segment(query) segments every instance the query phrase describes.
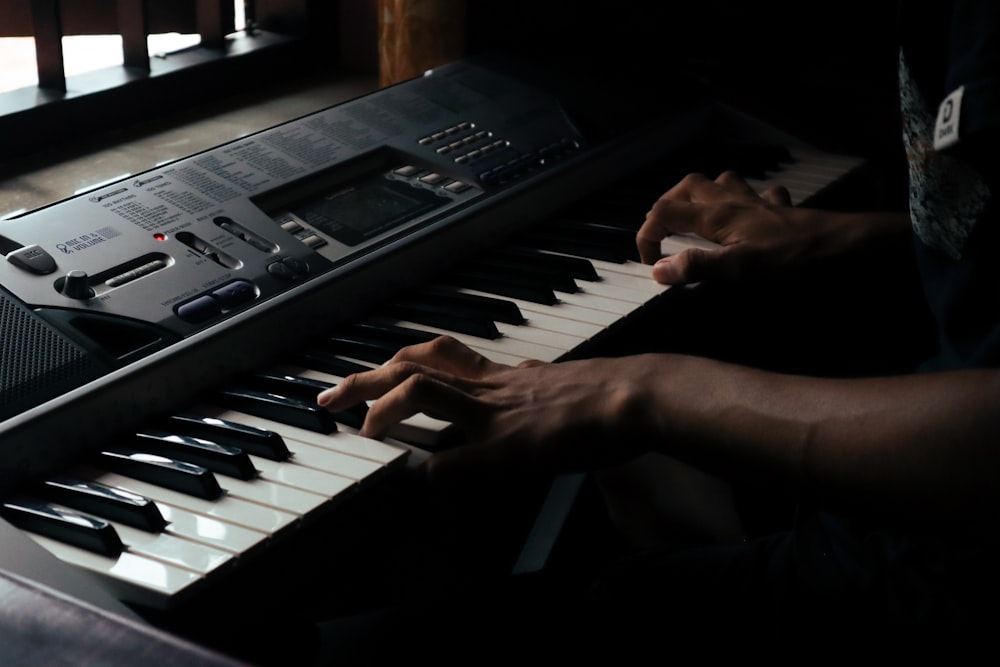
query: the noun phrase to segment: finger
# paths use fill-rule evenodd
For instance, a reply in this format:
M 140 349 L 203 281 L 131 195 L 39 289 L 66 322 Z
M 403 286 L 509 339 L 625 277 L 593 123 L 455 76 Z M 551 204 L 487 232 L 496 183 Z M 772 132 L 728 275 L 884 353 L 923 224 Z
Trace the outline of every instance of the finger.
M 754 189 L 736 172 L 731 170 L 723 171 L 715 180 L 715 183 L 721 186 L 727 192 L 739 198 L 751 198 L 756 199 L 758 195 Z
M 390 391 L 383 395 L 370 406 L 359 434 L 366 437 L 381 439 L 395 426 L 406 419 L 420 413 L 452 423 L 461 428 L 473 429 L 480 420 L 484 410 L 483 405 L 464 389 L 453 384 L 444 377 L 427 373 L 417 373 L 410 376 Z
M 792 201 L 790 193 L 786 186 L 778 184 L 769 186 L 761 195 L 761 198 L 772 204 L 780 206 L 792 206 Z
M 451 377 L 441 371 L 412 362 L 405 361 L 364 372 L 349 375 L 336 385 L 319 393 L 316 400 L 318 405 L 330 411 L 343 410 L 366 401 L 377 399 L 404 382 L 411 376 L 421 374 L 440 377 Z
M 479 378 L 488 373 L 497 371 L 507 367 L 487 358 L 450 336 L 442 335 L 428 342 L 406 347 L 397 352 L 385 365 L 389 365 L 404 362 L 412 362 L 425 367 L 434 368 L 458 377 Z
M 674 201 L 661 198 L 655 203 L 647 215 L 636 236 L 636 245 L 642 262 L 646 264 L 652 264 L 662 257 L 661 242 L 665 237 L 675 233 L 694 231 L 697 227 L 698 218 L 701 214 L 701 207 L 688 202 Z
M 653 278 L 658 284 L 679 285 L 729 278 L 733 273 L 734 251 L 732 246 L 718 249 L 691 248 L 664 258 L 655 263 L 653 267 Z

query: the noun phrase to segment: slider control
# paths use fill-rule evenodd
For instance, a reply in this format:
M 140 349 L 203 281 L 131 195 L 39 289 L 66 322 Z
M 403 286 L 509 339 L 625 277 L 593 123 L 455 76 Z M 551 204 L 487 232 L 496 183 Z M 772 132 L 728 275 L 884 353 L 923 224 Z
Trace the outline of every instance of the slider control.
M 225 216 L 217 216 L 213 221 L 216 225 L 255 248 L 263 252 L 270 253 L 274 253 L 278 251 L 278 247 L 266 239 L 252 232 L 244 226 Z

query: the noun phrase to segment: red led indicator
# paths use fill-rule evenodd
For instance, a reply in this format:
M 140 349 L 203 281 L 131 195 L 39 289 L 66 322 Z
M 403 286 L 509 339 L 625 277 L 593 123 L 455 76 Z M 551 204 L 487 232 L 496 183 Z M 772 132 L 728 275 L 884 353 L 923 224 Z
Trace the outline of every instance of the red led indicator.
M 166 239 L 166 235 L 162 233 L 154 233 L 154 239 L 158 241 L 165 241 Z

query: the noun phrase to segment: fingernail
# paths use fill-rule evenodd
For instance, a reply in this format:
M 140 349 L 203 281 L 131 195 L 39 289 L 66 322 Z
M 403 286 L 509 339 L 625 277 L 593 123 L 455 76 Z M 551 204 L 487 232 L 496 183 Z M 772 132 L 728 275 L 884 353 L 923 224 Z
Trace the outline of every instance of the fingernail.
M 673 278 L 672 257 L 667 256 L 654 263 L 652 272 L 652 276 L 655 281 L 662 284 L 668 284 Z
M 333 394 L 336 390 L 336 387 L 332 387 L 332 388 L 324 390 L 318 394 L 317 399 L 317 403 L 320 407 L 324 407 L 331 402 Z

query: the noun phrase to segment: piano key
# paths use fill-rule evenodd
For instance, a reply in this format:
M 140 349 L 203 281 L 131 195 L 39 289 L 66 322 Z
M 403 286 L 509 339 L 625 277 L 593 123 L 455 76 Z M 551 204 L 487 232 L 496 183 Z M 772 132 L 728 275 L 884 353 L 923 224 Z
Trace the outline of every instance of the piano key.
M 242 449 L 249 454 L 278 461 L 286 460 L 290 455 L 286 445 L 279 433 L 257 429 L 244 425 L 199 415 L 182 413 L 167 417 L 162 426 L 168 430 L 172 428 L 183 434 Z
M 234 556 L 231 552 L 225 551 L 163 532 L 150 532 L 111 521 L 130 553 L 143 556 L 204 575 L 214 572 L 225 566 L 232 565 Z
M 561 268 L 551 268 L 543 266 L 534 266 L 529 263 L 519 261 L 514 258 L 507 258 L 487 255 L 478 259 L 475 264 L 477 270 L 487 272 L 496 275 L 498 279 L 509 279 L 524 280 L 531 284 L 535 284 L 546 287 L 558 292 L 575 292 L 578 288 L 576 281 L 571 273 Z
M 278 423 L 299 427 L 321 433 L 330 433 L 337 430 L 337 425 L 331 413 L 313 404 L 272 393 L 234 386 L 223 389 L 214 395 L 214 399 L 226 406 L 244 413 L 252 414 Z
M 564 351 L 555 347 L 505 336 L 495 339 L 483 339 L 438 328 L 412 322 L 396 320 L 389 318 L 372 318 L 374 322 L 416 329 L 439 335 L 449 335 L 487 356 L 493 351 L 504 353 L 523 360 L 534 359 L 545 361 L 555 361 Z
M 205 579 L 194 572 L 126 551 L 109 557 L 71 546 L 49 538 L 28 533 L 38 544 L 61 560 L 96 574 L 121 601 L 156 607 L 163 606 L 165 599 L 176 603 L 194 594 L 204 583 Z
M 216 498 L 223 492 L 212 472 L 202 467 L 166 457 L 124 448 L 104 448 L 97 453 L 95 464 L 100 468 L 120 473 L 186 494 L 206 499 Z
M 385 363 L 402 347 L 426 342 L 435 338 L 423 332 L 397 327 L 380 327 L 370 324 L 354 324 L 341 327 L 317 341 L 317 345 L 332 353 L 357 359 L 378 365 Z
M 421 446 L 434 448 L 439 447 L 442 433 L 452 425 L 448 422 L 430 417 L 421 412 L 405 419 L 390 431 L 390 437 Z M 300 376 L 309 377 L 333 384 L 339 383 L 343 378 L 315 369 L 303 368 L 292 366 L 280 366 L 279 370 Z M 369 405 L 375 402 L 370 400 Z
M 393 444 L 365 438 L 349 432 L 338 421 L 339 429 L 330 433 L 323 433 L 301 428 L 275 420 L 231 410 L 219 411 L 221 406 L 200 406 L 201 410 L 206 411 L 206 418 L 235 421 L 248 428 L 277 432 L 296 443 L 309 443 L 354 457 L 370 460 L 384 466 L 394 466 L 404 462 L 409 451 Z M 304 376 L 295 372 L 283 372 L 280 366 L 270 372 L 258 374 L 258 378 L 279 383 L 283 386 L 294 387 L 293 391 L 300 393 L 302 402 L 309 402 L 322 410 L 314 401 L 320 392 L 343 379 L 335 376 L 323 375 Z M 219 415 L 232 415 L 231 419 L 227 417 Z
M 231 522 L 224 521 L 206 514 L 200 514 L 163 500 L 152 500 L 165 521 L 164 532 L 198 542 L 237 554 L 247 554 L 262 546 L 269 537 L 268 533 Z M 73 478 L 83 480 L 113 479 L 110 475 L 93 467 L 81 466 L 73 471 Z M 127 486 L 108 484 L 107 486 L 126 493 L 134 493 Z M 135 488 L 135 480 L 120 477 L 130 486 Z
M 307 349 L 293 356 L 293 360 L 305 367 L 324 371 L 340 377 L 346 377 L 352 374 L 371 370 L 375 365 L 362 363 L 356 360 L 351 360 L 325 350 L 315 349 Z
M 156 504 L 151 500 L 127 491 L 61 475 L 43 481 L 40 495 L 78 510 L 148 531 L 159 531 L 165 527 L 166 521 Z
M 166 532 L 222 549 L 243 557 L 255 552 L 265 544 L 270 537 L 265 532 L 230 523 L 205 515 L 182 509 L 165 502 L 156 501 L 157 506 L 167 522 Z
M 599 280 L 600 276 L 591 261 L 584 258 L 555 255 L 536 249 L 513 246 L 505 246 L 494 252 L 496 255 L 520 263 L 554 268 L 558 267 L 569 275 L 576 279 L 590 281 Z
M 531 313 L 537 313 L 548 314 L 559 318 L 578 321 L 596 325 L 606 328 L 619 320 L 621 316 L 610 312 L 566 303 L 561 301 L 550 305 L 545 305 L 517 299 L 511 299 L 529 318 Z M 490 295 L 490 293 L 467 288 L 460 288 L 463 292 L 475 295 Z
M 29 532 L 48 537 L 59 542 L 71 545 L 95 553 L 107 556 L 114 556 L 120 553 L 124 547 L 116 530 L 109 522 L 42 499 L 24 496 L 19 496 L 5 502 L 0 507 L 0 514 L 12 524 Z
M 265 372 L 251 375 L 244 378 L 243 383 L 253 388 L 283 395 L 311 404 L 315 404 L 318 394 L 331 386 L 331 383 L 320 381 L 314 378 L 308 378 L 285 373 Z M 330 414 L 338 425 L 346 425 L 356 428 L 360 428 L 364 420 L 367 410 L 364 404 Z
M 135 434 L 131 444 L 138 449 L 198 465 L 217 473 L 241 479 L 253 479 L 258 473 L 247 453 L 240 449 L 220 444 L 203 439 L 154 429 L 144 429 Z
M 299 515 L 249 501 L 227 494 L 223 494 L 213 499 L 206 499 L 187 494 L 152 483 L 112 472 L 106 472 L 97 468 L 94 481 L 113 486 L 121 487 L 163 503 L 232 524 L 260 531 L 272 537 L 297 524 L 300 519 Z
M 414 292 L 410 295 L 419 299 L 426 299 L 439 304 L 451 306 L 457 308 L 459 313 L 478 313 L 488 317 L 495 322 L 504 322 L 510 324 L 522 324 L 524 320 L 522 313 L 515 303 L 506 299 L 465 294 L 454 288 L 429 286 Z
M 524 281 L 517 281 L 498 276 L 495 272 L 479 271 L 473 268 L 464 268 L 459 270 L 454 270 L 440 279 L 444 282 L 459 287 L 466 287 L 509 298 L 522 300 L 551 305 L 558 301 L 553 289 Z
M 361 481 L 386 470 L 387 466 L 401 464 L 406 456 L 407 450 L 352 434 L 339 431 L 329 435 L 272 420 L 259 416 L 219 407 L 214 416 L 266 429 L 279 430 L 287 442 L 295 461 L 301 460 L 303 465 L 310 465 L 322 470 L 354 480 Z M 205 406 L 204 410 L 211 410 L 210 406 Z
M 550 231 L 546 226 L 527 233 L 517 243 L 542 250 L 550 250 L 577 257 L 615 262 L 621 262 L 632 259 L 634 254 L 596 241 L 590 242 L 584 239 L 579 239 L 557 231 Z
M 461 329 L 448 327 L 443 324 L 437 325 L 427 321 L 406 319 L 393 319 L 397 324 L 390 325 L 394 328 L 400 328 L 421 327 L 421 333 L 427 333 L 432 339 L 439 331 L 452 335 L 463 335 L 493 341 L 499 340 L 500 336 L 511 339 L 567 350 L 577 346 L 586 338 L 556 328 L 544 329 L 531 326 L 526 323 L 515 325 L 499 322 L 492 323 L 492 329 L 498 336 L 479 336 L 473 333 Z M 377 324 L 381 323 L 385 326 L 386 319 L 368 320 L 368 324 Z M 484 346 L 493 349 L 497 346 Z M 393 317 L 385 314 L 384 318 Z
M 251 481 L 229 478 L 221 480 L 228 496 L 293 513 L 301 517 L 307 517 L 326 507 L 329 500 L 353 488 L 357 483 L 353 480 L 309 468 L 291 461 L 277 462 L 261 459 L 258 463 L 261 469 L 261 477 Z
M 612 298 L 590 294 L 560 294 L 560 300 L 567 303 L 583 306 L 599 310 L 604 310 L 619 316 L 619 319 L 633 312 L 637 308 L 634 303 L 627 302 Z
M 120 540 L 118 544 L 134 553 L 147 556 L 204 574 L 231 562 L 233 553 L 196 542 L 165 532 L 166 522 L 153 502 L 136 494 L 97 483 L 64 479 L 48 480 L 42 490 L 57 497 L 68 497 L 89 508 L 81 511 L 81 516 L 91 522 L 104 521 L 111 527 Z M 36 531 L 56 540 L 77 546 L 84 546 L 74 539 L 47 531 Z M 155 518 L 159 522 L 150 523 L 147 512 L 150 507 L 155 511 Z M 105 555 L 113 555 L 122 550 L 120 546 L 112 551 L 99 551 Z M 141 505 L 136 501 L 140 501 L 144 514 L 139 515 L 133 508 Z M 53 499 L 47 495 L 41 497 L 50 504 Z M 125 522 L 117 520 L 118 516 L 125 517 Z
M 395 302 L 387 304 L 379 309 L 380 313 L 392 317 L 415 322 L 471 335 L 482 338 L 494 339 L 499 337 L 500 333 L 494 321 L 484 316 L 475 315 L 457 314 L 444 307 L 418 300 L 413 300 L 406 302 Z

